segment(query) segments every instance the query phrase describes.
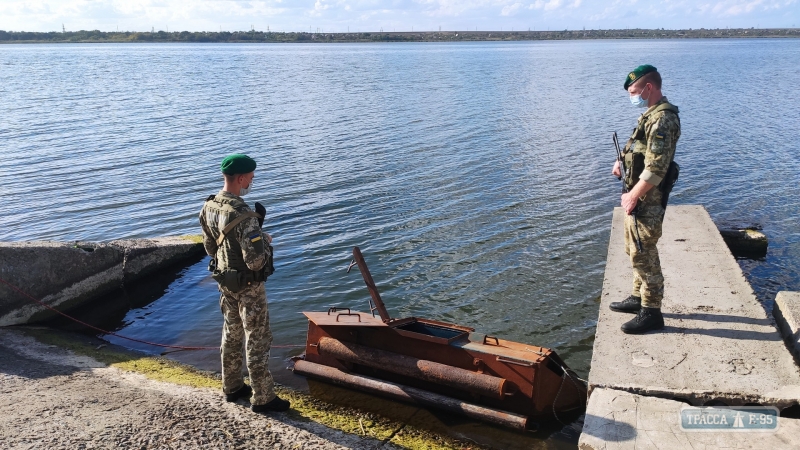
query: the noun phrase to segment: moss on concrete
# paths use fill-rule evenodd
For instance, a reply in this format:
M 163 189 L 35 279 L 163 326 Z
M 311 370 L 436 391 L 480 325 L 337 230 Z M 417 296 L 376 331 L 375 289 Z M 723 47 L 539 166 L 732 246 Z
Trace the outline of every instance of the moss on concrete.
M 311 395 L 281 386 L 276 384 L 276 390 L 279 396 L 291 401 L 292 408 L 287 414 L 296 420 L 314 422 L 349 433 L 389 442 L 403 448 L 414 450 L 427 450 L 476 449 L 482 447 L 463 442 L 395 420 L 347 406 L 341 406 L 319 400 Z M 135 352 L 122 350 L 118 347 L 88 342 L 70 335 L 46 328 L 27 328 L 26 332 L 41 342 L 69 350 L 80 355 L 88 356 L 100 362 L 122 370 L 138 373 L 155 380 L 195 387 L 221 389 L 221 382 L 219 376 L 161 357 L 145 356 Z
M 203 243 L 203 239 L 201 235 L 184 235 L 179 237 L 193 242 L 197 244 L 201 244 Z

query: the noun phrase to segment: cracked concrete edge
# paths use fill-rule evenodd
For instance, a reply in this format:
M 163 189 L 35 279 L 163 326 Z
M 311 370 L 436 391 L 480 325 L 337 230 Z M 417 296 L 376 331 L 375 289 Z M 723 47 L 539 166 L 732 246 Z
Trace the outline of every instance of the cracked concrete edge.
M 795 357 L 796 362 L 800 362 L 800 292 L 780 291 L 776 296 L 772 314 L 787 345 Z
M 702 406 L 711 401 L 718 401 L 730 406 L 742 406 L 750 404 L 756 404 L 768 406 L 774 406 L 781 410 L 800 404 L 800 387 L 785 386 L 783 390 L 761 394 L 746 394 L 738 392 L 700 391 L 695 389 L 677 390 L 663 390 L 648 388 L 644 386 L 622 386 L 610 384 L 589 384 L 589 398 L 596 389 L 609 389 L 647 397 L 652 397 L 677 401 L 690 404 L 694 406 Z
M 708 450 L 722 448 L 768 448 L 776 450 L 800 448 L 800 420 L 783 417 L 779 418 L 779 428 L 773 433 L 733 433 L 716 431 L 702 432 L 687 432 L 681 429 L 679 414 L 687 405 L 678 401 L 637 395 L 621 390 L 598 388 L 596 397 L 588 405 L 583 430 L 579 442 L 579 449 L 584 450 L 672 449 L 685 448 Z

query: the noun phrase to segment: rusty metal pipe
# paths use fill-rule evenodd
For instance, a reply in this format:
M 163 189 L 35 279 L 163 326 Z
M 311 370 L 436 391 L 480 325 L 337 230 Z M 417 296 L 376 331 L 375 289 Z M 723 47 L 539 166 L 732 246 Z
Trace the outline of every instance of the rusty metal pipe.
M 388 322 L 391 319 L 381 298 L 374 281 L 364 259 L 359 247 L 354 247 L 353 252 L 354 259 L 358 266 L 370 294 L 373 302 L 370 306 L 371 312 L 377 310 L 381 318 L 384 322 Z
M 295 362 L 294 372 L 309 377 L 321 379 L 335 384 L 382 396 L 401 401 L 424 405 L 460 414 L 475 419 L 518 430 L 525 430 L 527 425 L 527 417 L 507 412 L 484 407 L 468 403 L 449 397 L 423 390 L 359 375 L 349 374 L 335 368 L 302 360 Z
M 340 360 L 358 364 L 418 379 L 452 387 L 492 398 L 504 399 L 508 387 L 505 379 L 443 364 L 364 346 L 327 337 L 322 337 L 318 344 L 318 352 L 322 355 L 330 356 Z

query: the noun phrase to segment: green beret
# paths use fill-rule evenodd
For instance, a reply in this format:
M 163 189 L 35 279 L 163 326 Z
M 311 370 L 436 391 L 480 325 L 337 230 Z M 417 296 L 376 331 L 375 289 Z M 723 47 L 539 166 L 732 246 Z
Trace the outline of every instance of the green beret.
M 643 76 L 649 73 L 656 72 L 658 71 L 654 66 L 647 64 L 639 66 L 629 73 L 626 77 L 624 85 L 626 92 L 630 85 Z
M 246 174 L 252 172 L 256 169 L 256 161 L 244 154 L 232 154 L 222 159 L 221 168 L 222 173 L 229 175 L 240 174 Z

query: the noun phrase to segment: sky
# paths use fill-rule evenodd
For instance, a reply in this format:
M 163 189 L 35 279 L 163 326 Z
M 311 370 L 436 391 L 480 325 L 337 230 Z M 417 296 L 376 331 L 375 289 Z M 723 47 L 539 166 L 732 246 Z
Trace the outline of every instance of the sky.
M 529 30 L 656 28 L 784 28 L 800 26 L 800 0 L 525 0 L 226 0 L 0 0 L 0 31 L 61 31 L 63 25 L 67 31 L 88 30 L 119 31 L 239 31 L 246 30 L 346 32 L 365 31 L 398 31 Z

